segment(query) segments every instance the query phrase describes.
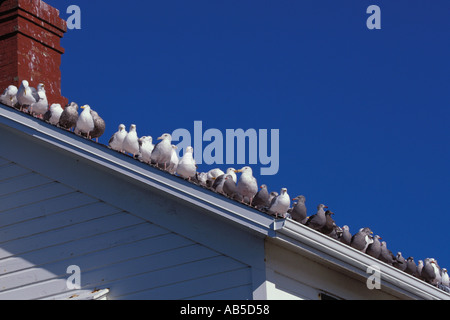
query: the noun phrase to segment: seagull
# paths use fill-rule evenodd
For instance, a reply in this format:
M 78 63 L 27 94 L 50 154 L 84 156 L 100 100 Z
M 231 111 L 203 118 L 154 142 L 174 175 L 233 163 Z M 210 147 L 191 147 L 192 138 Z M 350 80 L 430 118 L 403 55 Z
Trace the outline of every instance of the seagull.
M 232 176 L 230 175 L 226 175 L 225 177 L 225 181 L 223 187 L 223 193 L 227 196 L 231 198 L 235 197 L 237 192 L 236 184 L 234 181 Z
M 145 163 L 150 164 L 151 164 L 151 155 L 154 148 L 153 139 L 151 136 L 143 136 L 138 140 L 139 144 L 139 160 L 140 160 Z M 125 135 L 122 136 L 125 138 Z M 120 133 L 120 129 L 119 127 L 119 131 Z M 125 125 L 124 128 L 122 129 L 125 129 Z
M 442 268 L 441 283 L 443 285 L 447 287 L 449 287 L 450 285 L 450 281 L 448 273 L 446 268 Z
M 439 286 L 441 283 L 441 273 L 440 268 L 437 263 L 436 259 L 432 258 L 431 264 L 434 270 L 435 276 L 436 277 L 432 280 L 431 284 L 436 285 L 434 286 Z
M 207 177 L 206 186 L 208 187 L 212 187 L 216 179 L 221 176 L 225 174 L 221 169 L 217 168 L 216 168 L 207 172 Z
M 340 238 L 340 241 L 345 244 L 350 245 L 351 245 L 352 236 L 349 230 L 349 226 L 345 225 L 342 228 L 342 234 Z
M 179 160 L 177 149 L 179 148 L 175 145 L 172 145 L 172 151 L 171 156 L 170 163 L 167 169 L 171 174 L 175 174 L 177 170 L 179 164 L 180 158 Z
M 96 139 L 97 144 L 98 142 L 98 138 L 99 138 L 104 134 L 106 127 L 105 121 L 100 117 L 96 111 L 92 110 L 91 109 L 91 114 L 93 118 L 94 124 L 94 129 L 90 134 L 90 135 L 92 139 Z
M 398 252 L 396 257 L 393 263 L 393 266 L 402 271 L 405 271 L 407 267 L 407 262 L 404 257 L 403 257 L 401 252 Z
M 59 122 L 59 126 L 67 130 L 69 130 L 73 129 L 76 125 L 79 117 L 78 112 L 78 106 L 75 102 L 71 102 L 71 103 L 67 105 L 61 115 Z
M 353 236 L 352 239 L 351 246 L 356 249 L 360 251 L 365 252 L 368 246 L 373 242 L 372 236 L 373 232 L 369 229 L 371 228 L 361 228 L 358 233 Z
M 234 180 L 235 183 L 237 183 L 238 179 L 237 181 L 237 176 L 235 172 L 237 170 L 233 168 L 228 168 L 225 174 L 227 175 L 231 175 L 233 180 Z
M 423 278 L 421 274 L 424 266 L 423 260 L 419 260 L 417 266 L 417 273 L 416 275 L 418 278 L 423 280 Z
M 12 85 L 11 85 L 6 88 L 4 92 L 0 97 L 0 103 L 2 103 L 10 107 L 14 107 L 16 105 L 17 101 L 17 97 L 18 89 L 16 86 Z
M 431 265 L 434 264 L 434 260 L 429 258 L 426 258 L 424 261 L 423 267 L 421 271 L 421 277 L 427 282 L 431 283 L 435 280 L 436 276 L 434 269 L 435 268 Z
M 269 206 L 271 202 L 272 202 L 273 198 L 277 197 L 279 195 L 278 192 L 273 191 L 273 193 L 272 191 L 269 195 L 269 200 L 268 200 L 269 202 Z
M 326 235 L 330 235 L 333 233 L 335 233 L 335 226 L 336 226 L 335 222 L 332 218 L 333 212 L 329 210 L 328 210 L 325 212 L 326 222 L 323 227 L 319 230 L 320 232 Z
M 213 190 L 218 193 L 223 193 L 223 186 L 226 180 L 225 179 L 227 175 L 228 174 L 224 174 L 216 178 L 213 178 L 213 182 L 214 180 L 212 187 Z
M 381 244 L 381 251 L 378 259 L 390 265 L 392 265 L 395 259 L 395 257 L 391 251 L 387 248 L 387 243 L 384 241 L 382 241 Z
M 191 178 L 195 177 L 197 168 L 193 154 L 194 150 L 190 145 L 186 150 L 183 156 L 179 162 L 178 165 L 176 173 L 180 175 L 182 178 L 186 179 L 191 180 Z
M 108 144 L 110 148 L 114 150 L 119 152 L 123 152 L 122 146 L 123 144 L 123 140 L 124 140 L 128 133 L 127 134 L 126 128 L 124 124 L 120 124 L 118 130 L 110 139 Z
M 202 172 L 198 173 L 197 171 L 196 177 L 197 183 L 202 186 L 206 187 L 207 185 L 207 174 L 206 172 Z
M 85 105 L 80 108 L 83 109 L 82 113 L 79 115 L 74 132 L 77 134 L 84 134 L 86 135 L 89 140 L 90 138 L 90 133 L 94 130 L 94 126 L 95 127 L 93 118 L 91 114 L 91 108 L 89 105 Z
M 37 117 L 42 119 L 44 114 L 48 111 L 49 104 L 46 95 L 45 88 L 44 84 L 40 83 L 37 87 L 37 92 L 38 98 L 35 102 L 30 105 L 30 114 Z
M 35 89 L 29 86 L 29 82 L 27 80 L 23 80 L 20 87 L 19 88 L 17 94 L 17 100 L 20 106 L 20 111 L 23 111 L 23 108 L 27 108 L 40 99 Z
M 408 257 L 406 261 L 406 269 L 404 271 L 409 274 L 415 276 L 417 276 L 417 266 L 414 261 L 414 258 L 412 257 Z
M 305 224 L 307 220 L 307 209 L 305 205 L 306 200 L 305 196 L 301 195 L 298 196 L 292 199 L 293 201 L 297 201 L 297 202 L 289 212 L 293 220 L 294 220 L 302 224 Z
M 242 173 L 237 184 L 237 193 L 242 196 L 244 202 L 246 197 L 247 199 L 248 197 L 248 203 L 251 204 L 254 198 L 258 191 L 258 186 L 256 178 L 253 176 L 253 172 L 251 168 L 247 166 L 239 170 L 236 170 L 235 173 L 241 172 Z
M 305 225 L 313 229 L 318 231 L 319 230 L 325 225 L 326 221 L 326 217 L 324 209 L 327 209 L 328 207 L 322 204 L 320 204 L 317 209 L 318 209 L 317 213 L 309 218 L 306 223 Z
M 44 115 L 43 120 L 55 126 L 59 124 L 60 119 L 63 112 L 64 111 L 60 104 L 52 104 L 49 109 Z
M 122 148 L 123 152 L 129 153 L 134 157 L 139 154 L 139 141 L 136 129 L 136 125 L 132 124 L 127 135 L 126 136 L 123 141 Z
M 380 256 L 381 252 L 381 244 L 380 240 L 382 239 L 379 235 L 375 235 L 373 238 L 373 243 L 370 244 L 367 248 L 366 253 L 371 256 L 377 259 Z
M 269 195 L 267 187 L 268 186 L 264 184 L 260 186 L 260 190 L 258 192 L 255 196 L 252 202 L 252 206 L 253 206 L 257 209 L 261 209 L 267 207 L 269 207 L 271 202 L 269 202 Z
M 228 168 L 226 172 L 227 173 L 225 173 L 221 175 L 216 178 L 211 178 L 212 182 L 213 180 L 212 189 L 215 191 L 219 193 L 224 193 L 222 192 L 224 181 L 225 183 L 225 178 L 227 175 L 231 175 L 235 183 L 236 183 L 237 179 L 234 168 Z M 217 174 L 221 172 L 223 172 L 219 169 L 212 169 L 215 170 L 215 174 Z M 211 172 L 210 175 L 211 176 L 212 176 Z
M 291 202 L 290 199 L 289 195 L 287 192 L 287 188 L 282 188 L 279 196 L 273 199 L 271 203 L 268 211 L 270 214 L 275 215 L 275 219 L 276 217 L 277 219 L 279 214 L 282 218 L 286 218 L 286 214 L 290 207 Z
M 152 163 L 154 163 L 159 167 L 163 166 L 164 170 L 168 169 L 167 168 L 167 165 L 170 164 L 170 160 L 172 155 L 172 137 L 170 134 L 166 133 L 159 137 L 158 140 L 162 140 L 154 147 L 154 149 L 151 156 Z

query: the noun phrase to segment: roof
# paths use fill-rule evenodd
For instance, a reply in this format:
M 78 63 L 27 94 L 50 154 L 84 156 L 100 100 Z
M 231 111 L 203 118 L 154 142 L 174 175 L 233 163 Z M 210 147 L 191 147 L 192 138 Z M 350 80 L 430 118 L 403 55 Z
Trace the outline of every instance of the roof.
M 259 211 L 165 172 L 112 150 L 105 146 L 53 126 L 41 120 L 37 119 L 6 106 L 0 104 L 0 127 L 18 131 L 43 143 L 66 151 L 74 155 L 113 171 L 117 174 L 142 186 L 149 187 L 164 193 L 177 200 L 186 202 L 193 206 L 200 208 L 207 213 L 236 225 L 256 235 L 267 239 L 318 262 L 359 278 L 367 279 L 368 275 L 367 271 L 369 266 L 376 265 L 380 266 L 383 285 L 389 290 L 401 293 L 414 299 L 450 299 L 450 294 L 355 249 L 318 232 L 289 219 L 276 219 Z

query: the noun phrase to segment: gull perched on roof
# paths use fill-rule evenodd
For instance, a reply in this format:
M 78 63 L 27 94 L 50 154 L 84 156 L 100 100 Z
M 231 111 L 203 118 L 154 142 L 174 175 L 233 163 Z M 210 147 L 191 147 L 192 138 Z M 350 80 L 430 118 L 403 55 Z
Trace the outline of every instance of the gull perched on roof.
M 302 195 L 300 195 L 291 200 L 296 201 L 298 201 L 297 202 L 289 212 L 290 216 L 291 215 L 292 219 L 300 223 L 305 224 L 307 220 L 307 209 L 305 204 L 306 200 L 306 198 Z
M 280 193 L 277 197 L 273 199 L 270 205 L 268 212 L 278 218 L 278 214 L 279 215 L 283 218 L 285 218 L 286 214 L 290 207 L 291 201 L 291 200 L 286 188 L 282 188 Z
M 62 114 L 64 110 L 63 109 L 60 104 L 52 104 L 49 109 L 44 115 L 44 121 L 46 121 L 53 125 L 58 125 Z
M 29 82 L 27 80 L 23 80 L 18 90 L 17 97 L 18 102 L 20 106 L 20 109 L 22 112 L 23 108 L 27 108 L 40 99 L 38 94 L 37 93 L 36 89 L 33 88 L 29 86 Z
M 140 160 L 145 163 L 150 164 L 151 164 L 151 155 L 154 148 L 153 139 L 151 136 L 144 136 L 139 139 L 139 160 Z
M 172 154 L 172 137 L 170 134 L 166 133 L 157 139 L 161 140 L 155 147 L 152 153 L 151 157 L 152 163 L 154 163 L 159 167 L 163 167 L 165 171 L 170 163 L 170 161 Z
M 367 248 L 373 241 L 372 235 L 373 233 L 370 229 L 370 228 L 365 227 L 367 228 L 361 228 L 358 233 L 353 236 L 352 239 L 351 246 L 356 249 L 363 252 L 366 252 Z
M 226 175 L 225 177 L 225 181 L 223 187 L 223 193 L 227 196 L 231 198 L 234 198 L 236 195 L 237 191 L 236 184 L 234 181 L 232 176 L 230 175 Z
M 193 156 L 194 149 L 190 146 L 188 147 L 187 147 L 185 152 L 178 164 L 176 172 L 178 174 L 183 178 L 188 179 L 190 182 L 191 178 L 192 178 L 196 176 L 196 172 L 197 168 L 194 157 Z
M 30 114 L 37 117 L 42 119 L 44 114 L 48 111 L 49 106 L 45 90 L 45 85 L 41 83 L 39 83 L 37 89 L 37 93 L 38 97 L 37 101 L 31 104 L 29 110 Z
M 269 207 L 271 202 L 269 202 L 269 195 L 267 185 L 264 184 L 260 186 L 260 190 L 258 192 L 255 196 L 252 202 L 252 206 L 253 206 L 258 209 L 267 208 Z
M 124 124 L 120 124 L 119 127 L 118 131 L 110 138 L 109 143 L 109 147 L 114 150 L 119 152 L 123 152 L 123 142 L 128 133 Z
M 245 202 L 245 198 L 247 198 L 249 203 L 251 204 L 254 198 L 258 191 L 258 186 L 256 178 L 253 175 L 253 170 L 247 166 L 243 168 L 235 171 L 236 173 L 240 172 L 242 173 L 238 181 L 237 186 L 237 193 L 243 198 L 243 202 Z
M 310 217 L 307 221 L 305 225 L 315 230 L 320 230 L 326 223 L 326 217 L 324 209 L 329 208 L 323 204 L 319 204 L 317 210 L 318 210 L 316 214 Z
M 86 135 L 89 140 L 90 138 L 90 134 L 94 129 L 95 125 L 94 124 L 94 120 L 91 113 L 91 108 L 89 105 L 85 105 L 80 108 L 83 109 L 82 113 L 79 115 L 74 132 L 77 134 L 84 134 Z
M 93 118 L 94 124 L 94 128 L 90 135 L 92 139 L 96 139 L 96 142 L 98 142 L 98 138 L 100 138 L 104 133 L 106 129 L 106 124 L 104 120 L 100 117 L 96 111 L 92 110 L 91 109 L 91 114 Z
M 177 151 L 178 147 L 176 145 L 172 145 L 172 152 L 171 156 L 170 163 L 167 169 L 171 174 L 175 174 L 177 170 L 180 160 L 178 156 L 178 152 Z
M 137 134 L 136 125 L 132 124 L 128 133 L 124 139 L 123 141 L 122 148 L 123 151 L 129 153 L 134 157 L 138 154 L 139 154 L 139 139 Z
M 18 89 L 16 86 L 12 85 L 11 85 L 6 88 L 4 92 L 0 97 L 0 103 L 2 103 L 10 107 L 14 107 L 17 102 L 17 97 Z
M 71 102 L 71 103 L 67 105 L 61 115 L 59 122 L 59 126 L 67 130 L 70 130 L 76 126 L 79 117 L 78 112 L 78 104 L 74 102 Z
M 339 237 L 340 242 L 341 242 L 347 245 L 351 245 L 352 234 L 350 232 L 349 227 L 348 225 L 344 225 L 342 228 L 342 234 L 340 238 Z
M 378 235 L 375 235 L 373 238 L 373 243 L 370 244 L 367 248 L 366 253 L 371 256 L 378 259 L 381 253 L 381 244 L 380 239 L 382 238 Z

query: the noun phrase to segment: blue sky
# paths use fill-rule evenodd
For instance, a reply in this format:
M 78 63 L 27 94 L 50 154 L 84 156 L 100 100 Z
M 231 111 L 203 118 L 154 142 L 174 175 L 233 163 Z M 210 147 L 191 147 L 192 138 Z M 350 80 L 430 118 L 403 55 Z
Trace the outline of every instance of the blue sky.
M 92 106 L 107 122 L 107 131 L 101 142 L 106 144 L 120 123 L 137 125 L 138 134 L 156 137 L 179 128 L 193 131 L 194 121 L 203 121 L 204 130 L 215 127 L 225 133 L 225 129 L 280 129 L 280 170 L 276 176 L 257 176 L 259 184 L 265 183 L 275 192 L 286 186 L 292 198 L 300 194 L 306 195 L 309 214 L 314 214 L 319 203 L 327 204 L 334 213 L 338 226 L 349 225 L 352 233 L 366 226 L 382 237 L 394 253 L 401 251 L 405 257 L 412 256 L 417 260 L 435 256 L 441 267 L 450 267 L 450 254 L 447 248 L 450 220 L 447 204 L 450 190 L 450 125 L 450 60 L 449 21 L 450 2 L 446 0 L 373 1 L 355 0 L 218 1 L 214 0 L 128 1 L 46 0 L 61 11 L 61 18 L 68 19 L 67 7 L 73 3 L 81 8 L 81 30 L 69 30 L 61 43 L 66 50 L 62 64 L 62 93 L 71 101 Z M 373 3 L 381 8 L 381 30 L 368 30 L 366 8 Z M 201 166 L 203 172 L 215 167 Z

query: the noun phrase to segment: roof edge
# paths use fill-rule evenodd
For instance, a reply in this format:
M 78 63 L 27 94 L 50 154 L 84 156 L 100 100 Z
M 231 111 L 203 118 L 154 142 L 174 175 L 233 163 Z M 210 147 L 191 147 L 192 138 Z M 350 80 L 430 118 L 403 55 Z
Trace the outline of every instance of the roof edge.
M 276 233 L 273 238 L 283 242 L 295 250 L 306 252 L 338 266 L 349 271 L 357 274 L 365 278 L 369 277 L 368 269 L 371 265 L 380 268 L 381 280 L 381 285 L 385 287 L 415 299 L 446 300 L 450 300 L 450 294 L 431 285 L 379 260 L 312 229 L 308 228 L 293 220 L 284 220 L 282 224 L 276 229 Z

